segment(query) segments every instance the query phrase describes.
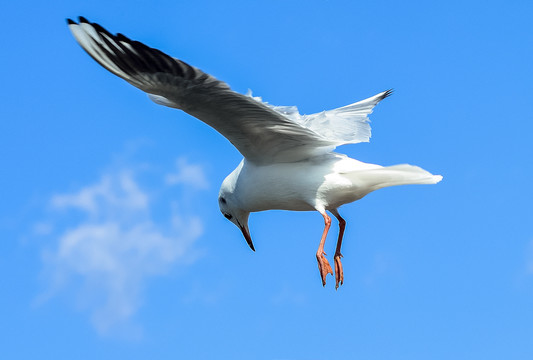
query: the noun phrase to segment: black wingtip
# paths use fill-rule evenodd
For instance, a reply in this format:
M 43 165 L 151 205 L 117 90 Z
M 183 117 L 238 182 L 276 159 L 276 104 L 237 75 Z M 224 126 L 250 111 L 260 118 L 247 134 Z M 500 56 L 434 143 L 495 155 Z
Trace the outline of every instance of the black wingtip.
M 76 22 L 69 18 L 66 19 L 68 25 L 76 25 Z
M 394 91 L 395 90 L 391 88 L 391 89 L 386 90 L 383 95 L 382 99 L 384 99 L 392 95 Z
M 89 23 L 89 22 L 85 17 L 81 16 L 79 16 L 79 18 L 78 18 L 80 23 Z
M 117 33 L 116 36 L 116 38 L 120 41 L 127 41 L 125 42 L 131 41 L 130 39 L 121 33 Z
M 249 246 L 251 250 L 255 252 L 255 249 L 253 244 L 251 240 L 249 242 L 247 238 L 247 243 Z

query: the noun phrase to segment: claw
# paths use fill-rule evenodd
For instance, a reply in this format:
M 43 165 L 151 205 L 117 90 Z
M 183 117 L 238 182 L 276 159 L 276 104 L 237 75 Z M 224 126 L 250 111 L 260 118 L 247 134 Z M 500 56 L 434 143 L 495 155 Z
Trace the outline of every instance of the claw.
M 337 290 L 339 286 L 339 282 L 341 286 L 343 283 L 343 270 L 341 260 L 342 256 L 343 258 L 342 254 L 339 253 L 334 256 L 335 270 L 336 285 L 335 288 Z
M 322 281 L 323 286 L 325 286 L 326 282 L 326 278 L 327 274 L 329 274 L 333 275 L 333 271 L 328 261 L 325 257 L 326 254 L 324 252 L 320 253 L 317 253 L 316 256 L 320 273 Z

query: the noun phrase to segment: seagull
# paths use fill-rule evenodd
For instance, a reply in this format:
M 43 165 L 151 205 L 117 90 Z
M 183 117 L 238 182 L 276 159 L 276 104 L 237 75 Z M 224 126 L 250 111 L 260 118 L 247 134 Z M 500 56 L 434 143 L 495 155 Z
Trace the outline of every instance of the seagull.
M 294 211 L 316 211 L 322 215 L 325 224 L 316 254 L 322 285 L 325 286 L 327 274 L 335 275 L 336 289 L 344 282 L 341 248 L 346 222 L 337 211 L 340 206 L 360 199 L 375 190 L 391 186 L 411 184 L 437 184 L 443 177 L 434 175 L 419 167 L 406 164 L 385 167 L 359 161 L 333 151 L 337 146 L 369 141 L 371 133 L 368 116 L 376 105 L 391 94 L 391 89 L 366 99 L 343 107 L 310 115 L 301 115 L 295 106 L 274 106 L 249 93 L 245 95 L 232 91 L 228 85 L 197 68 L 137 41 L 132 40 L 121 34 L 113 35 L 98 24 L 79 16 L 78 22 L 67 19 L 68 28 L 81 47 L 97 62 L 107 70 L 148 94 L 149 98 L 157 104 L 182 110 L 209 125 L 229 140 L 243 156 L 243 160 L 224 180 L 219 190 L 218 204 L 223 215 L 240 229 L 249 247 L 255 251 L 251 238 L 248 223 L 250 213 L 275 209 Z M 331 221 L 328 211 L 339 221 L 339 231 L 334 260 L 335 274 L 327 259 L 324 247 Z

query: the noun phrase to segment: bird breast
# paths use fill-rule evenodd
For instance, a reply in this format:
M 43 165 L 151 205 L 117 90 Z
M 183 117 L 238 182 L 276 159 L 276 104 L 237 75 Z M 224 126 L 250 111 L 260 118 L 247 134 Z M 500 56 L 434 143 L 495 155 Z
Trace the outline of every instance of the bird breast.
M 354 183 L 346 174 L 360 168 L 378 166 L 362 163 L 343 155 L 335 154 L 292 163 L 278 163 L 266 165 L 257 165 L 245 160 L 236 170 L 235 196 L 238 200 L 243 210 L 254 212 L 275 209 L 299 211 L 307 211 L 314 210 L 319 206 L 327 209 L 334 208 L 346 203 L 354 201 L 364 196 L 358 192 Z

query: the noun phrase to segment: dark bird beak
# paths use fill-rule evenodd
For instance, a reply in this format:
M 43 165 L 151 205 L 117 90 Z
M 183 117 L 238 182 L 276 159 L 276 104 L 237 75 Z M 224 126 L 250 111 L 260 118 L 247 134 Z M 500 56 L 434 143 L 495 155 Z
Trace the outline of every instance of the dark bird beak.
M 249 233 L 249 230 L 244 226 L 239 223 L 239 226 L 242 232 L 247 243 L 253 252 L 255 249 Z

